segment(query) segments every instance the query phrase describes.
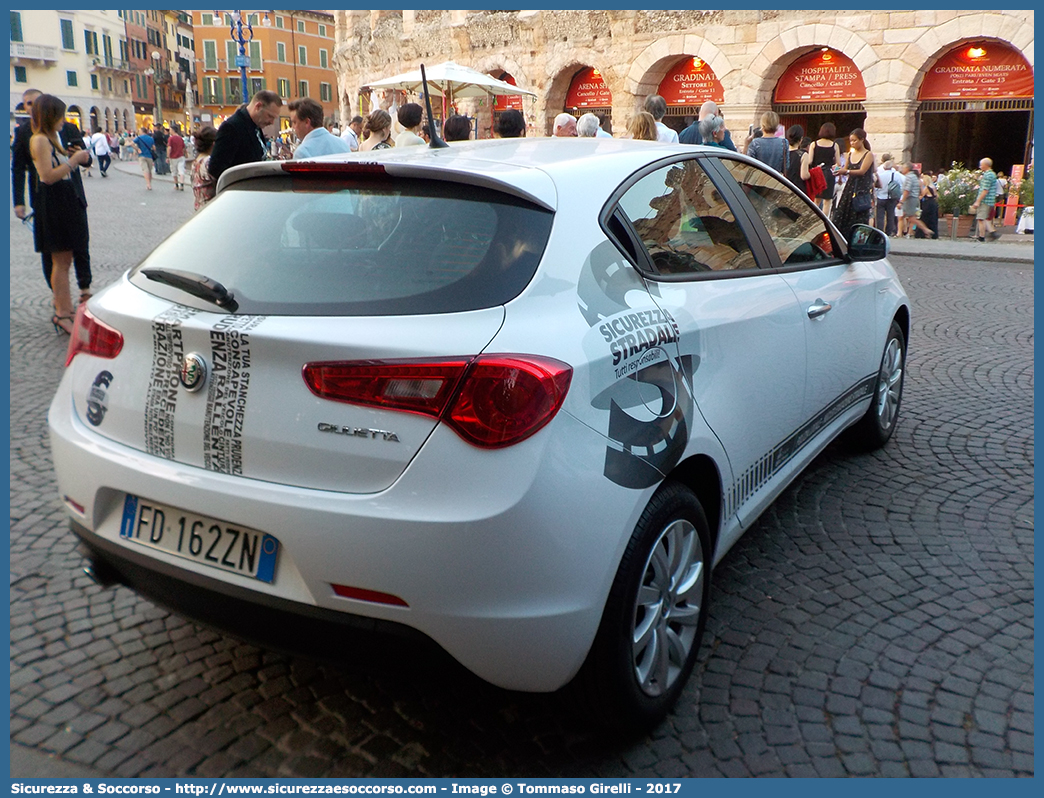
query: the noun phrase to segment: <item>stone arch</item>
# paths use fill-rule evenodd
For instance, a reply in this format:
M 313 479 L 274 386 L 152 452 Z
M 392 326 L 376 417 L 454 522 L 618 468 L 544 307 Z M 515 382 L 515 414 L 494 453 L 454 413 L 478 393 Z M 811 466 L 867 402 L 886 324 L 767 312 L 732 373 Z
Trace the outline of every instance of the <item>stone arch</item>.
M 101 113 L 97 106 L 93 106 L 90 110 L 89 119 L 89 132 L 93 133 L 94 129 L 100 125 Z
M 860 33 L 833 24 L 819 23 L 812 25 L 795 22 L 792 27 L 785 30 L 764 45 L 751 61 L 748 68 L 740 71 L 739 80 L 727 84 L 719 74 L 726 91 L 726 104 L 735 103 L 752 107 L 757 115 L 771 107 L 773 91 L 779 79 L 795 58 L 819 47 L 829 47 L 842 53 L 851 59 L 860 70 L 867 90 L 867 101 L 872 102 L 888 91 L 884 84 L 888 81 L 887 65 L 869 42 Z
M 537 93 L 537 98 L 522 97 L 523 105 L 523 114 L 528 125 L 535 125 L 537 120 L 537 106 L 540 100 L 540 91 L 542 87 L 534 85 L 519 62 L 505 55 L 488 55 L 478 60 L 471 67 L 481 72 L 494 75 L 501 72 L 506 72 L 510 74 L 520 88 L 528 89 Z M 479 131 L 487 130 L 492 134 L 488 116 L 479 122 Z
M 72 105 L 67 107 L 66 112 L 67 116 L 75 116 L 79 121 L 76 123 L 82 132 L 84 129 L 84 115 L 79 106 L 77 105 Z
M 550 135 L 554 117 L 564 109 L 564 102 L 573 78 L 579 70 L 588 67 L 598 69 L 604 81 L 612 94 L 614 110 L 617 106 L 618 97 L 624 95 L 623 79 L 614 68 L 603 66 L 606 56 L 593 50 L 573 50 L 566 56 L 553 60 L 549 63 L 547 72 L 548 78 L 544 100 L 545 135 Z M 614 127 L 619 125 L 622 120 L 614 120 Z
M 677 34 L 661 38 L 649 45 L 634 58 L 624 79 L 624 93 L 632 97 L 634 110 L 638 110 L 647 95 L 655 93 L 668 70 L 681 58 L 687 56 L 697 56 L 708 64 L 727 92 L 726 76 L 736 77 L 732 73 L 736 70 L 731 61 L 717 46 L 700 35 L 692 34 Z
M 900 60 L 902 71 L 896 78 L 897 82 L 907 87 L 906 99 L 915 103 L 926 74 L 938 59 L 951 50 L 973 41 L 991 41 L 1011 47 L 1021 54 L 1034 69 L 1034 36 L 1032 26 L 1026 26 L 1022 20 L 1002 13 L 990 12 L 981 14 L 955 18 L 939 26 L 925 30 L 920 36 L 909 44 Z
M 540 90 L 528 76 L 525 69 L 515 60 L 505 55 L 489 55 L 480 59 L 471 67 L 488 75 L 498 71 L 502 71 L 510 73 L 516 81 L 518 86 L 534 91 Z
M 104 111 L 104 129 L 106 133 L 112 132 L 112 112 L 110 108 L 106 107 Z
M 562 107 L 572 78 L 576 72 L 585 67 L 592 67 L 598 69 L 604 81 L 615 97 L 625 91 L 622 78 L 618 73 L 618 67 L 606 63 L 609 57 L 605 53 L 589 48 L 575 48 L 566 53 L 554 57 L 548 62 L 546 72 L 545 101 L 548 108 L 557 107 L 559 112 Z

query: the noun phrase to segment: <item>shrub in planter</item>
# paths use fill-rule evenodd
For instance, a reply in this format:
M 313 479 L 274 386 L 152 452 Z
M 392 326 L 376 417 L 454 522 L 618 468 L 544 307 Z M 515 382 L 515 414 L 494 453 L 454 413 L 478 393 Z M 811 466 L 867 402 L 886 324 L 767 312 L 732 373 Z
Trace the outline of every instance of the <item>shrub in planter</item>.
M 963 163 L 953 162 L 951 169 L 939 175 L 937 182 L 939 212 L 940 216 L 951 214 L 957 216 L 968 214 L 969 208 L 974 201 L 978 193 L 978 185 L 982 174 L 980 170 L 971 170 L 964 167 Z

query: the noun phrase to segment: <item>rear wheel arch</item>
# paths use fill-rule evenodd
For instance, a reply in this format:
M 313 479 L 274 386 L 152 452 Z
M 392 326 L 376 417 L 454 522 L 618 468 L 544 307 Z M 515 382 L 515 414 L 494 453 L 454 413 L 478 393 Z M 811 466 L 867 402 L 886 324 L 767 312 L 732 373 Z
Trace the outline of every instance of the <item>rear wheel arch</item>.
M 683 484 L 695 493 L 703 508 L 709 528 L 712 550 L 710 558 L 713 562 L 713 552 L 716 548 L 721 529 L 723 496 L 722 479 L 717 465 L 709 455 L 697 454 L 683 460 L 667 477 Z

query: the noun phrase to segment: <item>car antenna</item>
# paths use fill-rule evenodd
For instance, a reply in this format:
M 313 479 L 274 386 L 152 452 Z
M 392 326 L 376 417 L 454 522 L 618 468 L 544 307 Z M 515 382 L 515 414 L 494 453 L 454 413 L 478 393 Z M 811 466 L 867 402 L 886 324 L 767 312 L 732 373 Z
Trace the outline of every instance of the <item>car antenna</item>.
M 426 77 L 425 66 L 421 64 L 420 69 L 425 100 L 429 131 L 429 148 L 445 148 L 449 145 L 442 139 L 437 131 L 436 126 L 434 122 L 430 97 Z

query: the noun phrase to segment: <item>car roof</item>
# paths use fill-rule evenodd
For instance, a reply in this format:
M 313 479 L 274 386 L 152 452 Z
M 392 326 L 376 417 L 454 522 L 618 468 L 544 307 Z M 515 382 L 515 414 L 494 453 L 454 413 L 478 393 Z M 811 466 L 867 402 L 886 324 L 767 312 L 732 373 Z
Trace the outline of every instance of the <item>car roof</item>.
M 721 154 L 720 148 L 619 139 L 593 138 L 552 138 L 485 139 L 453 143 L 444 148 L 415 146 L 324 156 L 296 161 L 271 161 L 239 166 L 222 173 L 217 189 L 222 190 L 242 180 L 297 171 L 322 174 L 326 165 L 332 174 L 377 168 L 378 163 L 387 174 L 404 177 L 424 177 L 485 186 L 518 196 L 552 210 L 557 208 L 560 194 L 579 191 L 604 199 L 625 179 L 643 166 L 672 156 L 703 151 Z

